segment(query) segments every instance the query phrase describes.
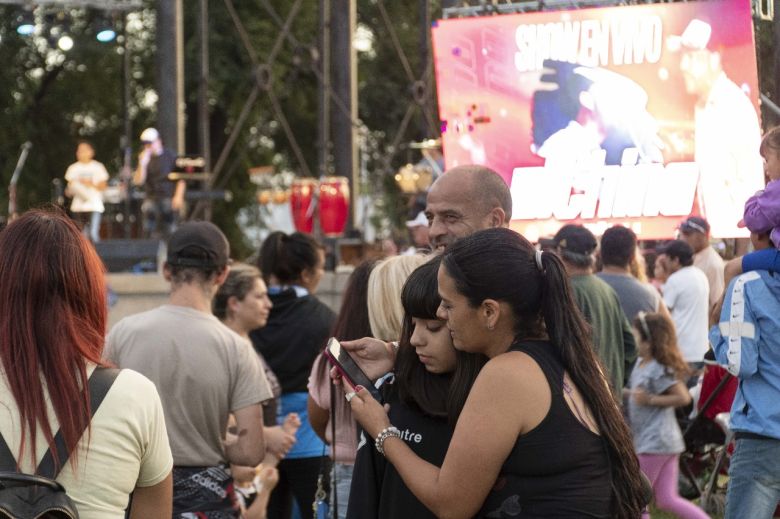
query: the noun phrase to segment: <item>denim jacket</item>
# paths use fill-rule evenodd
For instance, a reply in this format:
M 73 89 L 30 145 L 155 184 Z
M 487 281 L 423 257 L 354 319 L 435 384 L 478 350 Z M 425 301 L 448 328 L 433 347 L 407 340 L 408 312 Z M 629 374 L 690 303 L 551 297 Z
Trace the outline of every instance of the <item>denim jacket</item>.
M 738 378 L 739 384 L 731 412 L 731 428 L 736 431 L 748 432 L 780 439 L 780 275 L 762 271 L 751 271 L 743 274 L 731 281 L 727 291 L 719 323 L 711 328 L 709 336 L 718 362 L 726 367 L 730 373 Z

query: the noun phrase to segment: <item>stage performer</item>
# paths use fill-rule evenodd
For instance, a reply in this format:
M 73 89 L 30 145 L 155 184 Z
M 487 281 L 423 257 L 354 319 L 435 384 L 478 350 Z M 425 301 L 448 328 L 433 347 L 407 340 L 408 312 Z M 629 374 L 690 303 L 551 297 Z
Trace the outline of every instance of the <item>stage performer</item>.
M 95 151 L 92 145 L 86 141 L 79 141 L 76 152 L 77 161 L 68 167 L 65 174 L 65 179 L 68 183 L 67 190 L 72 199 L 70 209 L 73 217 L 90 240 L 96 244 L 99 240 L 99 230 L 104 206 L 101 192 L 106 188 L 109 175 L 104 165 L 94 159 Z
M 178 214 L 183 209 L 186 184 L 184 180 L 173 182 L 169 180 L 168 176 L 175 167 L 176 153 L 164 147 L 158 131 L 151 127 L 144 130 L 139 138 L 144 146 L 139 155 L 138 165 L 132 182 L 138 186 L 144 186 L 145 195 L 142 207 L 144 236 L 167 239 L 175 230 Z

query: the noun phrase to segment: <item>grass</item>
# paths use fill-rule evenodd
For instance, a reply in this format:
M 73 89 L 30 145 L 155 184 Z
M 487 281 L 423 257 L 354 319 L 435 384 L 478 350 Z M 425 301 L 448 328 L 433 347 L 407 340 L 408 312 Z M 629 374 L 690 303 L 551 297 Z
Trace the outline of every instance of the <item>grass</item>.
M 651 506 L 651 515 L 652 519 L 678 519 L 678 516 L 668 512 L 658 510 L 653 506 Z M 718 515 L 711 515 L 710 517 L 713 519 L 722 519 L 722 516 Z M 697 499 L 693 502 L 698 505 Z

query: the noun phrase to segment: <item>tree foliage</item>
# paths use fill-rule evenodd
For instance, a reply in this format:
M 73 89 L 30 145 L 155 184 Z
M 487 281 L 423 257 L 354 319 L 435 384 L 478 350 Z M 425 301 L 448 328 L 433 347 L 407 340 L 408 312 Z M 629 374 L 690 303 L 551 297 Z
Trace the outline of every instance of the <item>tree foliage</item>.
M 18 185 L 18 207 L 22 209 L 49 201 L 53 180 L 62 178 L 67 165 L 74 161 L 75 144 L 78 139 L 86 138 L 92 141 L 101 161 L 105 162 L 110 172 L 118 172 L 121 162 L 119 139 L 122 130 L 123 94 L 122 56 L 120 47 L 115 44 L 101 44 L 95 40 L 93 19 L 96 13 L 79 9 L 65 10 L 71 21 L 70 33 L 74 40 L 74 48 L 67 52 L 59 51 L 42 33 L 27 38 L 15 33 L 16 7 L 0 6 L 0 59 L 4 65 L 0 74 L 0 111 L 3 123 L 0 128 L 0 202 L 7 203 L 7 186 L 19 155 L 20 145 L 26 141 L 32 142 L 32 148 Z M 147 72 L 150 68 L 153 49 L 148 42 L 134 45 L 133 66 L 136 87 L 133 91 L 132 112 L 136 120 L 149 119 L 149 110 L 144 107 L 143 99 L 150 87 Z M 153 20 L 153 13 L 147 10 L 135 15 L 140 33 L 148 33 L 144 26 Z M 38 12 L 39 22 L 43 22 L 44 12 Z
M 14 30 L 19 7 L 2 4 L 0 11 L 0 95 L 0 215 L 7 205 L 7 188 L 22 143 L 29 141 L 34 145 L 20 180 L 18 202 L 21 210 L 50 200 L 52 180 L 61 179 L 68 164 L 72 162 L 76 141 L 84 137 L 94 142 L 98 157 L 115 176 L 122 166 L 123 84 L 121 44 L 100 44 L 94 37 L 96 10 L 67 8 L 75 45 L 68 53 L 53 49 L 41 34 L 33 38 L 20 37 Z M 254 204 L 254 189 L 246 172 L 249 167 L 268 164 L 300 174 L 317 173 L 318 1 L 303 0 L 290 25 L 290 34 L 277 42 L 283 24 L 296 2 L 289 0 L 264 0 L 245 2 L 231 1 L 259 63 L 269 65 L 271 81 L 267 90 L 262 88 L 225 162 L 216 186 L 231 190 L 236 198 L 230 203 L 215 202 L 214 219 L 228 234 L 239 258 L 258 248 L 243 237 L 235 220 L 238 210 Z M 359 115 L 366 171 L 365 184 L 392 224 L 402 229 L 409 201 L 398 193 L 393 177 L 398 166 L 419 160 L 419 155 L 407 147 L 408 142 L 436 136 L 438 123 L 430 48 L 423 35 L 428 32 L 421 7 L 426 4 L 431 21 L 441 15 L 441 2 L 418 0 L 357 0 L 358 24 L 373 36 L 373 50 L 358 54 Z M 208 34 L 210 84 L 208 90 L 212 165 L 216 162 L 257 79 L 257 73 L 224 0 L 209 1 Z M 127 38 L 131 60 L 130 104 L 128 108 L 132 129 L 133 163 L 138 150 L 137 136 L 142 128 L 155 124 L 155 0 L 145 0 L 145 8 L 128 16 Z M 186 152 L 198 154 L 197 105 L 199 66 L 198 2 L 184 2 L 185 32 Z M 757 41 L 762 91 L 775 98 L 773 23 L 757 22 Z M 414 100 L 413 85 L 400 54 L 404 56 L 414 80 L 424 79 L 429 117 Z M 304 159 L 300 162 L 268 93 L 273 94 Z M 267 58 L 278 42 L 278 53 L 271 63 Z M 41 8 L 36 11 L 41 27 L 44 14 Z M 411 106 L 408 124 L 402 124 Z M 766 123 L 775 120 L 765 112 Z M 48 6 L 50 15 L 58 9 Z

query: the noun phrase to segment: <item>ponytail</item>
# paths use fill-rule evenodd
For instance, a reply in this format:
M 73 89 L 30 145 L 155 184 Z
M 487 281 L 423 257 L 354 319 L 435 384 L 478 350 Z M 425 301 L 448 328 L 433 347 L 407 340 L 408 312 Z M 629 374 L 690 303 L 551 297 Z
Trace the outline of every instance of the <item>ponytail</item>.
M 265 283 L 269 284 L 272 275 L 278 284 L 292 284 L 300 281 L 302 273 L 307 270 L 316 268 L 320 260 L 319 252 L 323 247 L 309 235 L 298 232 L 288 235 L 278 230 L 268 235 L 261 247 L 257 261 L 257 265 L 263 274 Z
M 563 263 L 557 255 L 547 252 L 540 255 L 542 266 L 542 289 L 541 310 L 548 336 L 559 352 L 566 370 L 585 401 L 592 411 L 608 452 L 613 494 L 612 517 L 620 519 L 634 519 L 640 515 L 645 503 L 642 497 L 642 482 L 639 465 L 633 447 L 631 434 L 610 391 L 601 365 L 591 343 L 592 330 L 578 309 Z
M 546 333 L 559 354 L 564 367 L 593 413 L 607 452 L 611 475 L 613 500 L 611 517 L 622 519 L 634 519 L 640 515 L 645 503 L 642 480 L 630 432 L 613 397 L 592 344 L 592 331 L 582 315 L 575 300 L 562 259 L 550 252 L 538 252 L 529 241 L 515 232 L 505 228 L 495 228 L 477 232 L 454 243 L 444 254 L 442 264 L 454 282 L 457 291 L 464 296 L 472 307 L 476 307 L 486 299 L 500 300 L 510 306 L 515 322 L 516 337 L 538 337 Z

